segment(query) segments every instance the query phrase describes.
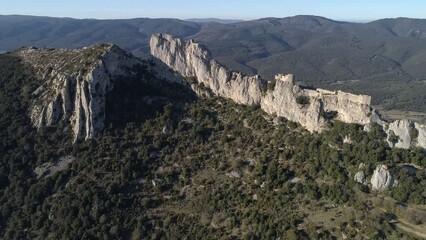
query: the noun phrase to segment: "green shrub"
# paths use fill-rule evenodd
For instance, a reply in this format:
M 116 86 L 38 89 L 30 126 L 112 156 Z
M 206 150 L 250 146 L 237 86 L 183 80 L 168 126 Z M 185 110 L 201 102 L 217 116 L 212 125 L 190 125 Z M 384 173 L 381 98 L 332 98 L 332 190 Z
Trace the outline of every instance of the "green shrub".
M 310 100 L 308 96 L 301 95 L 297 97 L 296 96 L 296 101 L 297 103 L 302 105 L 306 105 L 310 104 Z

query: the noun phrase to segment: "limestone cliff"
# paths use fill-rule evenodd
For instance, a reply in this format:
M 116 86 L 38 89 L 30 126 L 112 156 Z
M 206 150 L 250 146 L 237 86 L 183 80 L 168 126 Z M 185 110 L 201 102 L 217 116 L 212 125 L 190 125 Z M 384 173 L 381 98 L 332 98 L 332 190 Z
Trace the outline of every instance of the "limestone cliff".
M 162 61 L 171 68 L 191 82 L 203 85 L 209 88 L 216 95 L 231 99 L 240 104 L 259 104 L 265 112 L 286 118 L 299 123 L 308 130 L 312 132 L 319 132 L 327 127 L 327 121 L 333 120 L 364 125 L 367 131 L 372 123 L 376 123 L 382 126 L 388 135 L 389 145 L 402 148 L 408 148 L 412 146 L 426 147 L 426 126 L 406 120 L 399 120 L 389 123 L 381 119 L 377 111 L 370 108 L 371 97 L 366 95 L 357 95 L 340 91 L 331 91 L 323 89 L 308 89 L 294 84 L 293 76 L 278 74 L 274 80 L 267 81 L 258 76 L 245 76 L 240 73 L 231 71 L 214 60 L 208 50 L 202 45 L 191 40 L 185 41 L 166 34 L 153 34 L 150 41 L 151 54 Z M 199 94 L 204 94 L 203 92 L 195 91 Z
M 262 91 L 266 82 L 257 76 L 250 77 L 231 71 L 214 60 L 212 58 L 208 50 L 200 44 L 191 40 L 186 42 L 166 34 L 158 34 L 152 36 L 150 40 L 151 52 L 153 56 L 158 58 L 174 70 L 184 77 L 189 78 L 196 78 L 197 82 L 203 84 L 210 89 L 213 93 L 223 97 L 231 99 L 240 104 L 259 104 L 261 99 Z
M 382 121 L 378 123 L 384 128 L 387 135 L 387 141 L 391 147 L 403 148 L 407 149 L 411 147 L 418 147 L 426 149 L 426 125 L 418 123 L 405 119 L 397 120 L 389 123 Z
M 364 171 L 360 170 L 362 171 L 358 171 L 354 176 L 354 181 L 361 184 L 365 184 L 365 175 Z
M 267 92 L 261 101 L 261 108 L 270 114 L 273 114 L 284 117 L 292 121 L 300 123 L 303 126 L 310 131 L 320 131 L 325 127 L 326 121 L 321 115 L 323 105 L 321 99 L 318 97 L 311 96 L 307 98 L 302 98 L 307 96 L 305 90 L 289 81 L 277 80 L 274 89 Z M 292 78 L 292 76 L 288 76 L 288 78 Z M 303 99 L 298 101 L 297 99 Z
M 324 129 L 328 120 L 337 119 L 343 122 L 365 124 L 370 123 L 370 96 L 355 95 L 338 91 L 330 91 L 319 89 L 308 89 L 294 84 L 292 75 L 278 75 L 272 82 L 276 85 L 272 88 L 267 87 L 268 82 L 258 76 L 245 76 L 240 73 L 231 71 L 214 60 L 207 49 L 200 44 L 190 40 L 186 42 L 166 34 L 154 34 L 150 39 L 151 52 L 153 56 L 161 60 L 184 77 L 194 80 L 211 89 L 214 94 L 231 99 L 240 104 L 260 104 L 261 108 L 268 113 L 277 115 L 299 123 L 311 132 L 315 131 L 319 132 Z
M 87 139 L 95 137 L 105 126 L 105 95 L 113 89 L 112 77 L 132 75 L 132 68 L 141 61 L 112 44 L 103 44 L 76 50 L 60 50 L 28 48 L 24 48 L 17 51 L 17 55 L 33 67 L 40 82 L 40 86 L 32 95 L 33 100 L 31 104 L 30 115 L 33 125 L 37 127 L 57 125 L 62 120 L 70 123 L 74 141 Z

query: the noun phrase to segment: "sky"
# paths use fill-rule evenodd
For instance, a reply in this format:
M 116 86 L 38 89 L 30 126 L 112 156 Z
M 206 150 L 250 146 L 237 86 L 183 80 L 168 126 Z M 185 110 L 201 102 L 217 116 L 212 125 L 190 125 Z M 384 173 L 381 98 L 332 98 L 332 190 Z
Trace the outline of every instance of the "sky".
M 426 0 L 0 0 L 0 15 L 8 15 L 12 14 L 80 18 L 115 19 L 147 17 L 152 18 L 177 18 L 181 19 L 196 18 L 207 18 L 238 19 L 247 20 L 268 17 L 284 17 L 298 15 L 313 15 L 322 16 L 336 20 L 366 21 L 387 18 L 405 17 L 416 18 L 426 18 Z

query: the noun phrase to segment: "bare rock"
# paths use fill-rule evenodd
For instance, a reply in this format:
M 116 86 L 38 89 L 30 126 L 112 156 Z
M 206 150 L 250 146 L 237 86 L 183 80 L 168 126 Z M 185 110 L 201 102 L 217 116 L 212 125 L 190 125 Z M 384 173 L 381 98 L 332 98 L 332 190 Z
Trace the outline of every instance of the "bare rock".
M 240 73 L 233 72 L 212 59 L 210 52 L 202 45 L 191 40 L 186 42 L 167 34 L 155 34 L 150 38 L 151 54 L 161 60 L 170 67 L 184 77 L 193 79 L 207 87 L 215 94 L 231 99 L 240 104 L 256 104 L 260 103 L 260 99 L 265 81 L 261 80 L 258 76 L 245 76 Z
M 346 135 L 343 140 L 343 143 L 352 144 L 353 144 L 353 142 L 350 136 L 351 135 Z
M 358 183 L 363 184 L 366 182 L 365 177 L 364 171 L 360 171 L 356 173 L 354 177 L 354 181 Z
M 389 142 L 390 146 L 393 143 L 395 147 L 403 148 L 408 149 L 411 145 L 412 140 L 410 134 L 413 129 L 414 125 L 411 121 L 404 119 L 402 120 L 397 120 L 389 124 L 387 131 L 388 135 L 395 135 L 398 139 L 394 142 Z
M 386 131 L 388 138 L 387 140 L 390 146 L 394 147 L 407 149 L 411 147 L 416 147 L 426 148 L 426 125 L 414 122 L 406 119 L 396 120 L 388 124 Z
M 372 190 L 382 191 L 387 189 L 397 184 L 397 182 L 392 176 L 386 165 L 378 165 L 374 171 L 373 175 L 371 179 Z
M 246 76 L 238 72 L 233 72 L 213 59 L 208 50 L 202 45 L 191 40 L 186 42 L 167 34 L 153 34 L 150 41 L 151 54 L 162 61 L 171 68 L 182 76 L 203 85 L 211 90 L 216 95 L 231 99 L 240 104 L 260 104 L 261 108 L 269 114 L 287 118 L 289 120 L 300 123 L 303 127 L 312 132 L 319 132 L 326 128 L 328 120 L 335 119 L 350 123 L 366 124 L 370 122 L 370 108 L 371 96 L 358 95 L 337 91 L 332 91 L 321 89 L 308 89 L 294 84 L 293 74 L 284 75 L 278 74 L 274 80 L 275 84 L 272 89 L 267 88 L 267 81 L 258 76 Z
M 34 169 L 34 173 L 37 177 L 38 179 L 44 176 L 44 177 L 48 177 L 52 175 L 57 172 L 62 171 L 68 168 L 69 164 L 73 162 L 76 158 L 72 156 L 65 156 L 60 158 L 55 162 L 54 163 L 48 162 L 44 163 Z
M 25 48 L 16 53 L 37 71 L 37 76 L 40 80 L 40 87 L 32 94 L 33 100 L 31 104 L 30 117 L 33 125 L 39 128 L 43 126 L 52 126 L 62 121 L 70 122 L 73 134 L 73 141 L 84 140 L 95 137 L 105 126 L 105 96 L 114 88 L 111 78 L 119 76 L 127 76 L 132 74 L 132 68 L 141 62 L 141 61 L 112 44 L 102 44 L 75 50 L 67 50 L 61 49 L 57 50 L 47 49 Z
M 299 96 L 307 96 L 305 91 L 298 86 L 293 84 L 289 81 L 281 81 L 276 82 L 274 90 L 270 91 L 262 98 L 261 107 L 264 111 L 270 114 L 273 114 L 284 117 L 291 121 L 300 123 L 305 128 L 312 132 L 315 131 L 320 132 L 326 125 L 326 120 L 320 116 L 321 99 L 317 98 L 311 98 L 307 97 L 308 100 L 303 104 L 299 104 L 297 100 Z
M 417 131 L 417 138 L 416 145 L 419 147 L 426 149 L 426 125 L 417 123 L 416 124 L 415 122 L 414 127 Z

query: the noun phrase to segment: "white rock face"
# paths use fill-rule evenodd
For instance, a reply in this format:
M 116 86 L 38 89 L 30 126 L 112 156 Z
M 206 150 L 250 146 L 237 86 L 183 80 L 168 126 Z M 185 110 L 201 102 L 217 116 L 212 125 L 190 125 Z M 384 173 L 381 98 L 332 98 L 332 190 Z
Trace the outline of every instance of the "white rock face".
M 405 119 L 403 120 L 397 120 L 389 124 L 387 132 L 391 134 L 391 131 L 398 137 L 398 141 L 395 143 L 395 147 L 404 148 L 409 148 L 411 145 L 412 140 L 410 134 L 413 129 L 414 125 L 411 121 Z
M 231 99 L 240 104 L 259 104 L 263 87 L 266 82 L 262 80 L 257 76 L 248 77 L 236 72 L 232 72 L 225 67 L 221 65 L 213 59 L 207 49 L 191 40 L 186 42 L 166 34 L 158 34 L 152 36 L 150 40 L 151 52 L 153 56 L 158 58 L 174 70 L 184 77 L 196 78 L 198 82 L 203 84 L 212 90 L 212 92 L 220 96 Z
M 198 82 L 211 89 L 214 94 L 231 99 L 240 104 L 260 104 L 261 108 L 268 113 L 277 115 L 299 123 L 308 130 L 312 132 L 320 132 L 326 127 L 327 115 L 332 114 L 334 118 L 343 122 L 365 124 L 369 123 L 371 97 L 364 95 L 356 95 L 339 91 L 331 91 L 320 89 L 307 89 L 294 84 L 293 75 L 277 75 L 274 89 L 266 89 L 267 81 L 257 76 L 245 76 L 240 73 L 233 72 L 213 60 L 207 49 L 192 40 L 186 42 L 166 34 L 154 34 L 150 39 L 151 54 L 162 61 L 185 78 L 193 78 Z M 297 99 L 302 97 L 308 100 L 303 104 L 298 103 Z
M 382 191 L 388 189 L 388 188 L 396 185 L 397 183 L 392 176 L 386 165 L 378 165 L 374 171 L 373 175 L 371 179 L 372 190 Z
M 211 55 L 205 47 L 191 40 L 186 42 L 167 34 L 153 34 L 150 40 L 151 54 L 163 62 L 184 77 L 189 78 L 209 88 L 216 95 L 231 99 L 240 104 L 259 104 L 265 112 L 299 123 L 308 130 L 312 132 L 319 132 L 326 128 L 327 121 L 333 119 L 348 123 L 355 123 L 364 125 L 364 130 L 369 131 L 371 123 L 377 123 L 385 128 L 388 123 L 382 120 L 376 110 L 371 110 L 371 97 L 366 95 L 357 95 L 340 91 L 333 91 L 322 89 L 308 89 L 294 84 L 293 75 L 284 75 L 278 74 L 275 79 L 276 83 L 273 89 L 266 89 L 267 81 L 257 76 L 245 76 L 241 73 L 233 72 L 212 59 Z M 397 120 L 388 125 L 387 133 L 393 132 L 400 138 L 394 147 L 405 148 L 416 146 L 426 148 L 426 126 L 406 120 Z M 197 86 L 191 85 L 195 92 L 202 96 L 208 95 L 205 91 L 201 91 Z M 411 129 L 418 129 L 418 139 L 411 139 Z M 296 101 L 301 97 L 306 98 L 308 103 L 301 104 Z M 393 143 L 389 143 L 393 148 Z
M 394 143 L 388 141 L 390 146 L 393 147 L 408 149 L 409 148 L 415 146 L 423 148 L 426 148 L 426 125 L 414 122 L 406 119 L 396 120 L 388 124 L 386 132 L 389 135 L 394 135 L 399 139 Z
M 353 142 L 350 135 L 346 135 L 343 140 L 343 143 L 352 144 L 353 144 Z
M 354 177 L 354 181 L 358 183 L 363 184 L 365 183 L 365 176 L 364 171 L 360 171 L 356 173 Z
M 110 44 L 103 44 L 77 50 L 59 50 L 39 49 L 29 48 L 18 51 L 17 54 L 26 62 L 32 65 L 37 72 L 37 77 L 40 79 L 41 85 L 33 94 L 33 100 L 31 105 L 30 114 L 32 124 L 38 128 L 44 126 L 51 126 L 57 124 L 62 120 L 69 122 L 72 128 L 73 136 L 73 141 L 82 140 L 86 140 L 94 137 L 105 128 L 105 95 L 113 89 L 113 85 L 111 79 L 118 76 L 126 76 L 132 74 L 130 69 L 140 63 L 140 60 L 125 52 L 114 45 Z
M 261 107 L 265 112 L 286 118 L 291 121 L 297 122 L 307 129 L 312 132 L 314 131 L 319 132 L 325 128 L 326 120 L 320 115 L 321 107 L 321 100 L 315 97 L 309 98 L 309 104 L 298 104 L 296 100 L 298 96 L 305 96 L 303 91 L 300 87 L 289 82 L 277 81 L 273 91 L 268 91 L 266 95 L 262 98 Z
M 415 144 L 419 147 L 426 149 L 426 125 L 421 124 L 417 123 L 414 124 L 416 130 L 418 131 L 417 143 Z

